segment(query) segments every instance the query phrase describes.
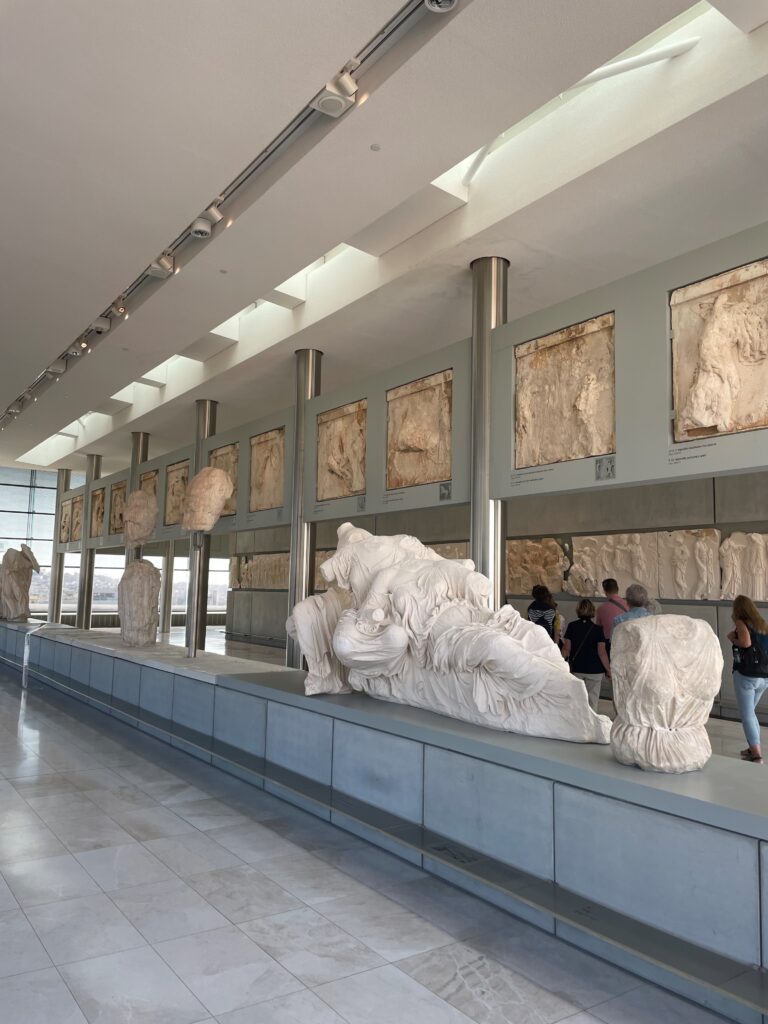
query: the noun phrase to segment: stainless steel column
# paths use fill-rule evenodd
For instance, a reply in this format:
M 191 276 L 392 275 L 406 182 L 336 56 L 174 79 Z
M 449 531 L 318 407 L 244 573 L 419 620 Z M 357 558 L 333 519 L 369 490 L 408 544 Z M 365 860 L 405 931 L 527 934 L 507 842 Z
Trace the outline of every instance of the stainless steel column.
M 315 542 L 315 524 L 306 522 L 304 514 L 305 491 L 304 487 L 306 402 L 319 394 L 321 383 L 321 368 L 322 352 L 310 349 L 304 349 L 296 351 L 295 382 L 295 431 L 293 456 L 289 592 L 288 611 L 312 592 Z M 298 646 L 289 636 L 286 651 L 286 666 L 300 668 L 303 660 Z
M 472 381 L 471 490 L 470 555 L 479 571 L 490 578 L 492 585 L 492 608 L 499 608 L 505 601 L 505 522 L 503 501 L 490 499 L 491 382 L 491 330 L 507 321 L 507 276 L 509 261 L 500 257 L 485 257 L 474 260 L 471 265 L 473 280 Z
M 71 472 L 67 469 L 58 469 L 57 476 L 56 503 L 52 552 L 47 622 L 58 623 L 61 617 L 61 610 L 64 564 L 65 554 L 57 552 L 57 547 L 60 529 L 61 511 L 61 506 L 63 495 L 70 487 Z
M 90 532 L 91 502 L 90 485 L 101 477 L 102 455 L 88 454 L 87 459 L 84 497 L 81 550 L 76 625 L 78 629 L 87 630 L 91 628 L 91 618 L 95 556 L 95 549 L 87 545 Z
M 174 558 L 174 541 L 170 539 L 167 543 L 166 551 L 163 556 L 162 581 L 160 603 L 160 634 L 166 634 L 170 632 L 172 620 L 173 588 Z
M 189 585 L 186 620 L 186 640 L 188 657 L 195 657 L 198 650 L 204 650 L 207 619 L 208 568 L 210 556 L 210 535 L 195 530 L 190 536 L 189 571 Z M 196 422 L 195 445 L 190 478 L 198 473 L 205 466 L 204 453 L 204 442 L 216 432 L 216 417 L 218 402 L 211 400 L 196 400 Z
M 139 431 L 131 433 L 132 441 L 131 459 L 128 482 L 128 494 L 139 488 L 139 466 L 148 460 L 149 441 L 150 433 Z M 126 567 L 133 560 L 142 558 L 142 546 L 131 547 L 125 546 L 125 561 Z

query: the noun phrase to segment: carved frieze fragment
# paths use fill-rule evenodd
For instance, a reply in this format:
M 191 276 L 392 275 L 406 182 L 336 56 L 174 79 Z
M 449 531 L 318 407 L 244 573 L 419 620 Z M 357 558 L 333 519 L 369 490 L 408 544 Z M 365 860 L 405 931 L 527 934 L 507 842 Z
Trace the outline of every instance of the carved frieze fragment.
M 59 542 L 63 544 L 70 542 L 71 538 L 72 510 L 72 499 L 67 499 L 61 503 L 61 513 L 59 529 Z
M 317 418 L 317 501 L 324 501 L 365 493 L 367 409 L 367 399 L 358 401 L 320 413 Z
M 450 480 L 452 472 L 451 462 L 452 440 L 451 434 L 453 370 L 447 369 L 437 373 L 389 390 L 387 394 L 387 489 L 394 489 Z
M 180 525 L 182 519 L 184 503 L 189 477 L 189 461 L 185 460 L 168 466 L 166 476 L 164 526 Z
M 83 494 L 73 497 L 72 504 L 72 519 L 70 540 L 74 542 L 82 539 L 83 520 L 84 498 Z
M 251 453 L 250 464 L 249 512 L 254 512 L 278 508 L 284 505 L 285 451 L 285 427 L 267 431 L 250 438 Z
M 229 478 L 232 484 L 232 491 L 225 503 L 221 516 L 230 516 L 236 514 L 239 455 L 239 443 L 235 442 L 212 450 L 209 454 L 209 467 L 223 470 Z
M 122 481 L 112 485 L 111 492 L 109 522 L 109 531 L 110 535 L 119 534 L 123 532 L 123 524 L 127 487 L 127 481 Z
M 663 599 L 717 600 L 720 595 L 720 580 L 719 557 L 720 531 L 712 529 L 697 529 L 658 533 L 659 559 L 659 594 Z
M 534 585 L 545 585 L 553 594 L 563 591 L 564 575 L 571 563 L 560 544 L 553 538 L 545 538 L 540 540 L 507 540 L 507 594 L 529 595 Z
M 90 529 L 89 534 L 90 538 L 97 538 L 102 536 L 104 531 L 105 501 L 105 488 L 100 488 L 93 491 L 91 495 L 90 518 Z
M 616 578 L 621 595 L 631 583 L 640 583 L 647 589 L 650 597 L 657 597 L 659 593 L 659 566 L 658 533 L 632 533 L 628 534 L 589 536 L 578 536 L 573 538 L 573 562 L 563 589 L 567 592 L 580 596 L 603 597 L 602 580 L 608 578 Z

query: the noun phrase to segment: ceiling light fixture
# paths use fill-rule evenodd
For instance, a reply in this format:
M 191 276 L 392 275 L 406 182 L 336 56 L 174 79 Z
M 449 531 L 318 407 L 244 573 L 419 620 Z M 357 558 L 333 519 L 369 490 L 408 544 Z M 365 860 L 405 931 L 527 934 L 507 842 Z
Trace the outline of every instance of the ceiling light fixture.
M 174 273 L 175 269 L 175 260 L 172 254 L 164 253 L 150 264 L 147 271 L 148 276 L 159 279 L 166 279 Z
M 80 340 L 79 344 L 81 349 L 88 349 L 88 344 L 87 342 L 84 338 Z
M 111 321 L 108 317 L 100 316 L 92 323 L 91 328 L 95 333 L 100 335 L 108 332 L 111 327 Z
M 325 87 L 310 102 L 309 106 L 330 117 L 337 118 L 355 105 L 355 98 L 359 85 L 350 73 L 359 67 L 359 61 L 353 60 L 347 63 L 340 73 L 326 83 Z
M 445 14 L 450 12 L 457 6 L 458 0 L 424 0 L 424 5 L 429 12 L 437 14 Z
M 207 218 L 213 226 L 224 219 L 224 215 L 220 210 L 218 204 L 222 200 L 220 199 L 215 203 L 210 205 L 201 216 Z
M 111 311 L 115 317 L 122 319 L 128 319 L 128 314 L 127 307 L 125 303 L 125 296 L 121 296 L 111 305 Z

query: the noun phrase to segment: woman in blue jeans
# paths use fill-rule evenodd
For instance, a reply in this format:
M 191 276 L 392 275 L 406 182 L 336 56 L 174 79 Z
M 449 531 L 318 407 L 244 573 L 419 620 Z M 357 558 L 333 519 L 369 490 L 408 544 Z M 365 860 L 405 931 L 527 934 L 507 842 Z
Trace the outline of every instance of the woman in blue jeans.
M 768 685 L 768 624 L 761 616 L 752 600 L 740 594 L 734 601 L 732 614 L 734 629 L 727 635 L 733 646 L 734 658 L 734 670 L 733 675 L 735 691 L 748 748 L 741 752 L 742 759 L 759 764 L 763 763 L 760 740 L 760 726 L 756 714 L 756 708 Z

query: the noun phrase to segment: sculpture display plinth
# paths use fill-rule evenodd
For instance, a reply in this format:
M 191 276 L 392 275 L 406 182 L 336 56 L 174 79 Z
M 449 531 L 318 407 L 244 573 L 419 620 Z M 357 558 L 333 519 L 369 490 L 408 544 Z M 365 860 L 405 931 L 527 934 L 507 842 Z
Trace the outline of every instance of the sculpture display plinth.
M 143 647 L 153 645 L 156 641 L 159 618 L 158 606 L 161 581 L 161 573 L 149 561 L 138 559 L 130 563 L 126 568 L 118 586 L 118 610 L 123 641 L 128 647 Z
M 320 568 L 330 590 L 297 603 L 286 627 L 297 640 L 310 668 L 305 686 L 307 694 L 361 691 L 380 699 L 407 704 L 499 730 L 580 742 L 609 743 L 610 720 L 591 711 L 584 686 L 571 674 L 557 647 L 542 628 L 525 620 L 509 605 L 494 613 L 489 609 L 490 580 L 475 571 L 472 561 L 447 560 L 409 536 L 374 536 L 347 523 L 338 528 L 338 549 Z
M 611 729 L 611 742 L 614 755 L 620 763 L 660 772 L 679 773 L 697 770 L 705 765 L 712 753 L 706 726 L 715 696 L 720 689 L 723 658 L 717 636 L 705 621 L 682 615 L 662 615 L 630 620 L 614 628 L 611 644 L 611 661 L 614 701 L 617 714 Z

